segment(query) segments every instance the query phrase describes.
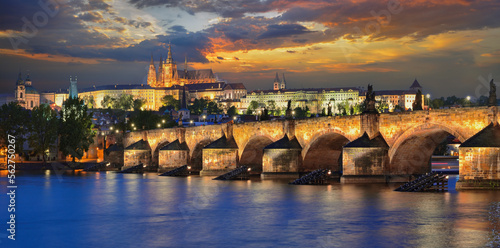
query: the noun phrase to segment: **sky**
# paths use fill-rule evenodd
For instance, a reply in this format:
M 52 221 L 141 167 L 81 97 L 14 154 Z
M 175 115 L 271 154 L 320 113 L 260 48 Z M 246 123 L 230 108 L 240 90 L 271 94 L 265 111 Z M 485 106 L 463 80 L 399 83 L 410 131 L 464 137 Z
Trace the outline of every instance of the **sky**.
M 416 77 L 423 87 L 424 94 L 430 93 L 434 97 L 455 95 L 461 97 L 470 96 L 474 98 L 487 94 L 489 80 L 496 77 L 495 83 L 500 81 L 500 1 L 446 0 L 378 1 L 356 0 L 311 1 L 299 0 L 110 0 L 1 0 L 0 5 L 0 93 L 13 93 L 18 73 L 29 74 L 35 88 L 41 91 L 69 88 L 69 76 L 77 76 L 79 89 L 97 85 L 146 83 L 147 71 L 152 54 L 157 68 L 160 56 L 166 57 L 168 44 L 172 45 L 173 57 L 180 69 L 184 69 L 184 58 L 187 57 L 189 69 L 212 69 L 219 77 L 230 83 L 244 83 L 248 90 L 271 88 L 276 73 L 285 74 L 288 88 L 355 87 L 373 84 L 375 90 L 407 89 Z

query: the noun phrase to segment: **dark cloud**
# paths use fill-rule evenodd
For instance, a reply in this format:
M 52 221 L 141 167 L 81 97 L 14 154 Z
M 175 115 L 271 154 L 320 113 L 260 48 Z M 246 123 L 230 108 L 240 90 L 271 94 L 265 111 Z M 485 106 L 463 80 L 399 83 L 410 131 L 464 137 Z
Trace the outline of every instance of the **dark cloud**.
M 297 24 L 283 24 L 279 25 L 270 25 L 267 27 L 267 31 L 259 35 L 258 39 L 266 39 L 282 37 L 286 37 L 303 34 L 311 32 L 305 27 L 301 25 Z
M 224 58 L 219 56 L 217 56 L 217 59 L 220 60 L 224 60 Z
M 81 20 L 89 22 L 102 22 L 103 17 L 101 13 L 97 12 L 87 12 L 78 16 Z
M 239 60 L 239 58 L 238 57 L 234 57 L 235 60 Z
M 290 50 L 285 51 L 288 53 L 292 53 L 292 54 L 297 52 L 298 51 Z
M 171 27 L 168 29 L 174 32 L 185 33 L 187 33 L 187 31 L 184 26 L 179 25 L 175 25 Z

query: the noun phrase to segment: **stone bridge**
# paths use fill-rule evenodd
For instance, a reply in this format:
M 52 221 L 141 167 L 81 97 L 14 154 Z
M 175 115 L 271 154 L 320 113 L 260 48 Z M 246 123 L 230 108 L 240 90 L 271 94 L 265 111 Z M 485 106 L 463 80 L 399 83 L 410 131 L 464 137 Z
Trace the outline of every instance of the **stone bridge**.
M 449 135 L 453 135 L 463 143 L 486 128 L 497 128 L 496 123 L 500 122 L 499 107 L 477 107 L 422 111 L 311 118 L 310 119 L 265 121 L 235 124 L 231 123 L 217 125 L 150 130 L 127 133 L 123 136 L 124 154 L 124 166 L 130 166 L 142 162 L 161 171 L 186 164 L 197 170 L 201 170 L 201 175 L 217 175 L 242 165 L 250 166 L 255 172 L 262 172 L 262 176 L 287 176 L 309 171 L 319 168 L 326 168 L 335 172 L 342 171 L 343 175 L 342 182 L 350 182 L 386 180 L 388 176 L 397 182 L 398 176 L 402 180 L 408 180 L 408 176 L 429 172 L 431 168 L 430 158 L 437 145 Z M 496 147 L 486 155 L 491 163 L 486 165 L 491 172 L 482 178 L 500 179 L 499 159 L 500 148 Z M 462 153 L 460 153 L 460 177 L 472 179 L 479 177 L 476 172 L 487 170 L 462 163 Z M 491 171 L 492 162 L 496 167 Z

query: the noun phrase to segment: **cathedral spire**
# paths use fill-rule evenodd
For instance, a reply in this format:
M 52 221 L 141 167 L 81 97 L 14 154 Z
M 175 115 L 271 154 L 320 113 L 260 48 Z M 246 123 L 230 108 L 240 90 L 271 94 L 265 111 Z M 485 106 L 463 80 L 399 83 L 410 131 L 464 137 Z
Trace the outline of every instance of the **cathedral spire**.
M 284 72 L 282 75 L 282 80 L 281 84 L 280 89 L 286 89 L 286 82 Z
M 153 53 L 151 51 L 151 60 L 150 65 L 154 65 L 153 57 Z
M 276 74 L 274 81 L 273 88 L 275 90 L 279 90 L 280 88 L 280 81 L 277 71 Z
M 171 50 L 171 45 L 169 42 L 168 51 L 168 55 L 166 63 L 171 64 L 173 63 L 172 55 Z

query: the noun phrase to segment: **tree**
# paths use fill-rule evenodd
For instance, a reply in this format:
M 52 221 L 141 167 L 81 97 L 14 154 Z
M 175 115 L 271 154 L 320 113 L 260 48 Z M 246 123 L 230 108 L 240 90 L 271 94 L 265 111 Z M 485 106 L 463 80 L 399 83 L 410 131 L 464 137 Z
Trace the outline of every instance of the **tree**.
M 200 99 L 195 99 L 192 105 L 191 104 L 188 108 L 191 112 L 192 114 L 196 115 L 200 115 L 207 106 L 207 100 L 206 100 L 202 98 Z
M 439 98 L 431 100 L 430 105 L 431 108 L 435 109 L 439 109 L 445 106 L 445 101 L 443 97 Z
M 105 95 L 102 101 L 101 102 L 101 106 L 104 108 L 109 108 L 113 107 L 114 103 L 116 100 L 108 95 Z
M 231 106 L 227 111 L 227 115 L 232 116 L 230 117 L 237 115 L 238 113 L 238 112 L 235 106 Z
M 0 109 L 0 143 L 2 147 L 8 147 L 8 135 L 14 136 L 16 141 L 15 144 L 15 150 L 17 154 L 21 154 L 23 150 L 23 145 L 25 140 L 25 136 L 27 132 L 27 128 L 29 116 L 29 112 L 22 107 L 16 102 L 10 102 L 10 103 L 2 105 Z
M 133 106 L 134 100 L 132 95 L 127 94 L 123 94 L 117 99 L 116 103 L 116 107 L 114 107 L 118 109 L 129 110 L 133 108 Z
M 259 107 L 259 103 L 256 101 L 251 101 L 248 107 L 246 112 L 248 113 L 246 114 L 253 114 L 254 111 Z
M 30 122 L 28 126 L 29 133 L 28 142 L 34 153 L 42 155 L 43 163 L 46 164 L 46 151 L 54 147 L 57 139 L 58 131 L 58 120 L 56 111 L 52 110 L 48 104 L 42 104 L 39 106 L 35 107 L 32 111 Z
M 294 109 L 294 113 L 295 112 L 293 116 L 297 118 L 303 118 L 307 117 L 307 113 L 308 109 L 306 106 L 306 109 L 303 109 L 299 107 L 297 107 Z
M 64 103 L 63 107 L 60 113 L 60 122 L 59 126 L 60 140 L 60 150 L 64 156 L 70 155 L 74 163 L 76 158 L 81 159 L 84 153 L 88 151 L 89 146 L 93 143 L 93 138 L 96 133 L 92 130 L 93 126 L 92 121 L 92 114 L 87 112 L 87 107 L 81 99 L 77 98 L 68 98 Z
M 159 115 L 152 111 L 148 110 L 144 111 L 139 111 L 133 115 L 130 119 L 129 124 L 130 125 L 127 129 L 133 128 L 131 126 L 132 122 L 136 128 L 137 126 L 137 129 L 142 129 L 146 130 L 159 128 L 158 125 L 159 124 L 161 128 L 167 128 L 171 127 L 176 126 L 176 122 L 172 120 L 170 116 L 163 116 Z
M 269 100 L 267 103 L 267 109 L 269 109 L 270 113 L 274 116 L 279 115 L 278 111 L 277 110 L 276 104 L 274 100 Z
M 166 96 L 162 97 L 162 101 L 163 105 L 167 107 L 167 109 L 172 110 L 170 109 L 175 109 L 176 111 L 180 109 L 180 100 L 176 100 L 173 96 L 174 95 L 164 95 Z
M 210 114 L 217 114 L 221 112 L 222 112 L 222 110 L 218 104 L 216 102 L 212 101 L 208 101 L 207 105 L 206 109 L 207 107 L 207 112 Z
M 84 96 L 83 99 L 88 108 L 91 109 L 95 107 L 95 101 L 93 96 L 91 95 L 89 96 Z
M 145 104 L 145 100 L 138 98 L 139 99 L 135 99 L 133 102 L 133 110 L 136 111 L 140 110 L 143 106 Z
M 380 101 L 380 102 L 376 108 L 379 113 L 381 113 L 385 112 L 386 109 L 390 109 L 389 108 L 388 104 L 384 101 Z

